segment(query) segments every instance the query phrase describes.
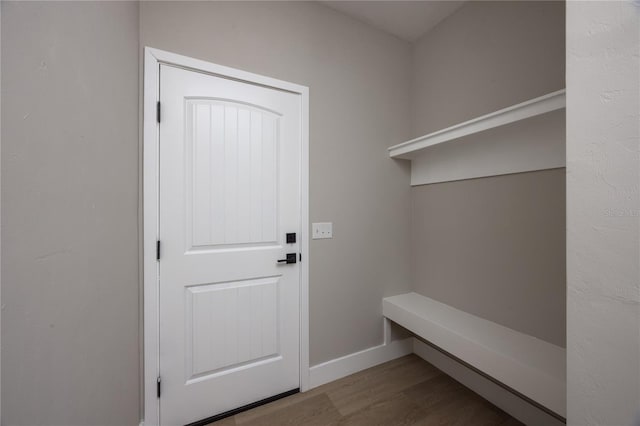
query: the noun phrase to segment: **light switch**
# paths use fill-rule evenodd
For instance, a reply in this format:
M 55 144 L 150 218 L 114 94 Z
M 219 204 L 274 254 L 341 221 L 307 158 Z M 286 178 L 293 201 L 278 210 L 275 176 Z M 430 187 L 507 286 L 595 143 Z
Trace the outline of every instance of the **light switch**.
M 332 222 L 326 222 L 324 223 L 312 223 L 312 239 L 327 239 L 332 238 L 333 233 L 332 232 Z

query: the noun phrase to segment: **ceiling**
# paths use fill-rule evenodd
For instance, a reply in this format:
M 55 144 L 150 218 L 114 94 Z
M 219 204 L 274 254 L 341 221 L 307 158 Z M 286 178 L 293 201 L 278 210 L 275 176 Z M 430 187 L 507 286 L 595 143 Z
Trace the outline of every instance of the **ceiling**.
M 331 8 L 393 35 L 407 41 L 412 42 L 418 39 L 444 19 L 454 13 L 465 1 L 424 1 L 321 1 Z

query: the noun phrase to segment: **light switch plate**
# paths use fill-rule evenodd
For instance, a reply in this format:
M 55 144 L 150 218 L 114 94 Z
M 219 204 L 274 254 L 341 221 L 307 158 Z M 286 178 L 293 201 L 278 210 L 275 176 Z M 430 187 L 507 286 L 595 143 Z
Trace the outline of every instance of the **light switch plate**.
M 328 239 L 332 238 L 333 234 L 332 229 L 332 222 L 326 222 L 324 223 L 312 223 L 312 239 Z

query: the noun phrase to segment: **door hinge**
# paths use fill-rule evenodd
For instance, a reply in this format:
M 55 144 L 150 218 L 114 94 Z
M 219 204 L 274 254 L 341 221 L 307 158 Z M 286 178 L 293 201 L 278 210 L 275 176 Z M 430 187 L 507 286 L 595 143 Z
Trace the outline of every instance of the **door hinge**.
M 299 260 L 301 263 L 302 259 L 302 255 L 300 252 L 299 256 Z
M 156 251 L 156 260 L 160 261 L 160 247 L 161 245 L 160 240 L 157 240 Z
M 158 377 L 157 380 L 157 398 L 160 398 L 161 394 L 161 377 Z
M 161 119 L 161 105 L 160 101 L 157 101 L 157 122 L 160 123 Z

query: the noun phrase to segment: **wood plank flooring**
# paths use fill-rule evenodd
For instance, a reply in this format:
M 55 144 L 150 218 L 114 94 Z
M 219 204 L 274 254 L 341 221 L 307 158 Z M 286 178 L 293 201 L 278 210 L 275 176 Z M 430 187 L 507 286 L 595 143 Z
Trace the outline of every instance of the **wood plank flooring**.
M 294 395 L 213 423 L 214 426 L 312 426 L 339 425 L 352 426 L 437 425 L 518 426 L 522 424 L 504 412 L 415 355 L 408 355 L 303 393 Z

